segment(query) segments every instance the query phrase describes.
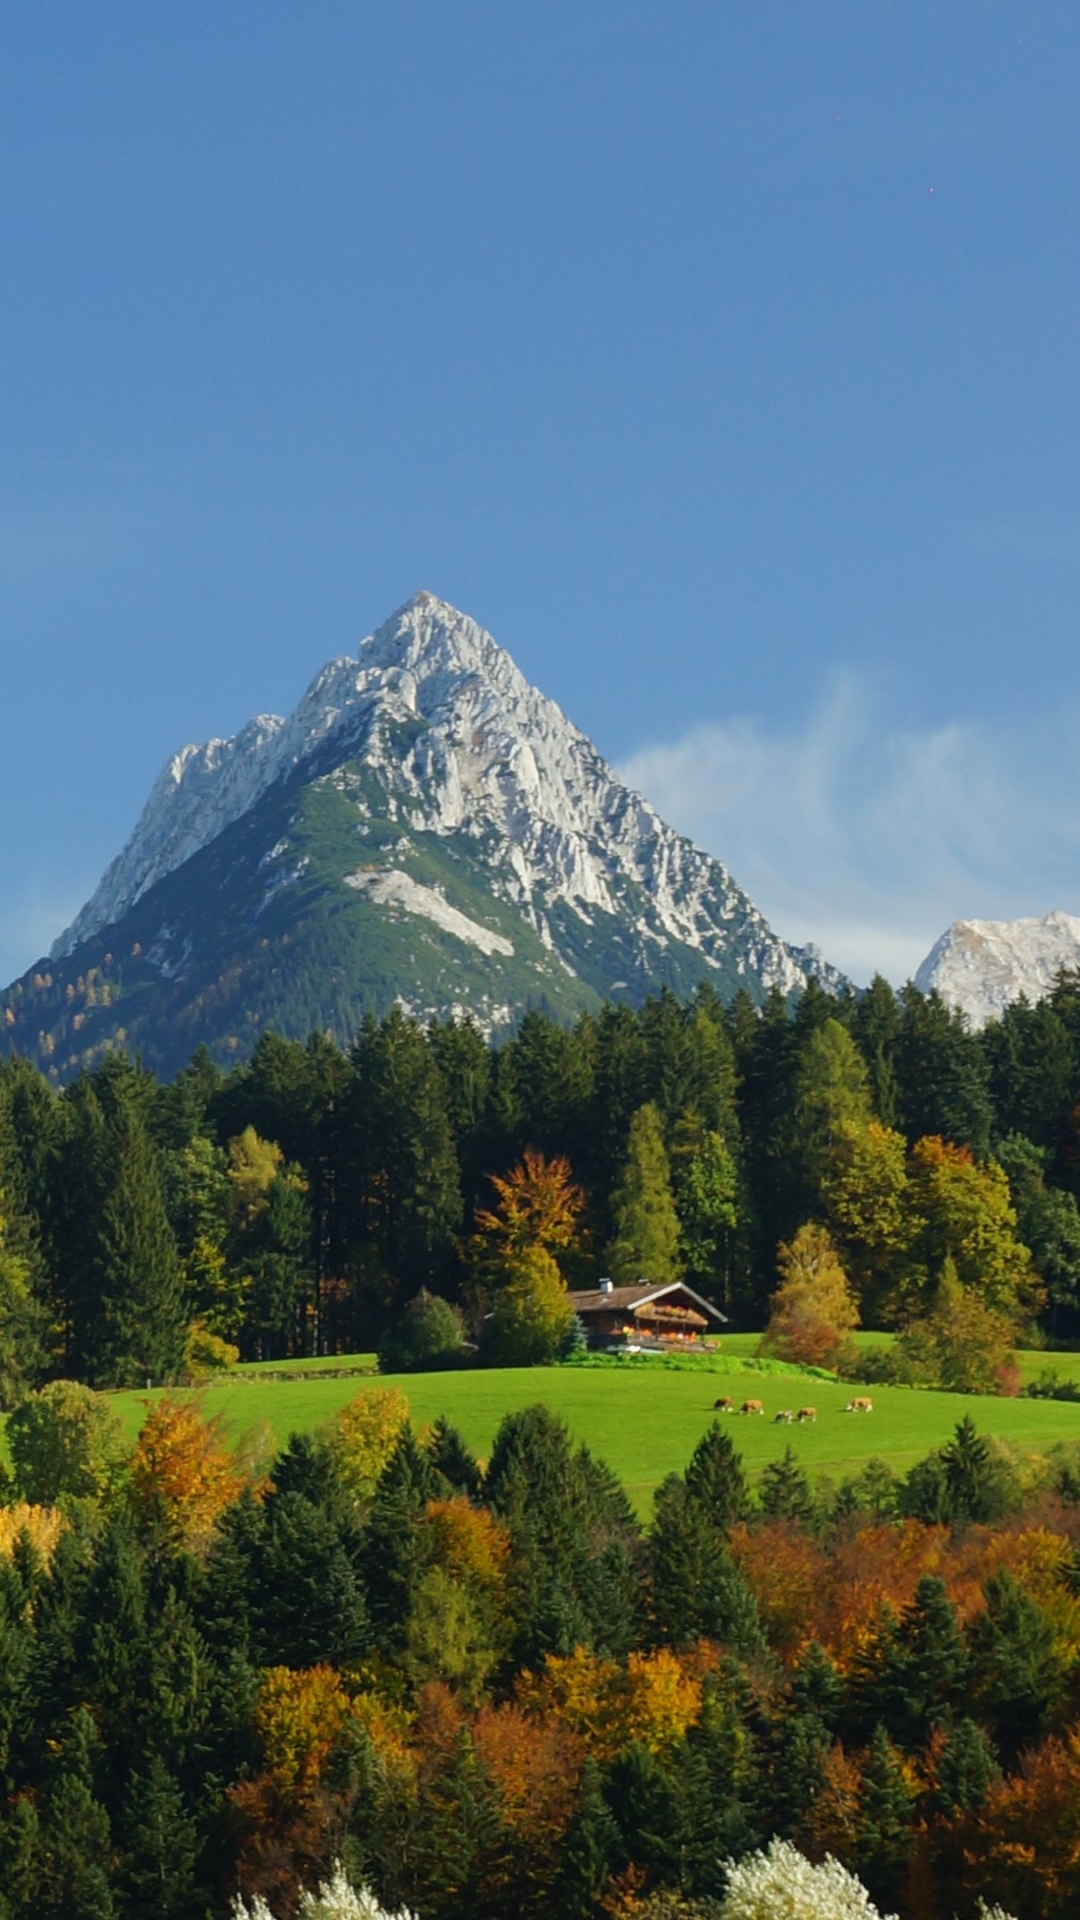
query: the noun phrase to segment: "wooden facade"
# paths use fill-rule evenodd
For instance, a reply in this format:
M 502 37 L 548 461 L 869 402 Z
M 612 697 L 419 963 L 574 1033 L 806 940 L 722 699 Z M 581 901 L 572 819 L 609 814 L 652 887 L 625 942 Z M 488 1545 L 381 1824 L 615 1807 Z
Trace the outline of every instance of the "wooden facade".
M 709 1332 L 718 1333 L 727 1322 L 727 1317 L 682 1282 L 656 1286 L 643 1281 L 637 1285 L 617 1287 L 606 1281 L 593 1290 L 570 1292 L 570 1302 L 583 1325 L 590 1346 L 612 1351 L 657 1350 L 699 1344 Z

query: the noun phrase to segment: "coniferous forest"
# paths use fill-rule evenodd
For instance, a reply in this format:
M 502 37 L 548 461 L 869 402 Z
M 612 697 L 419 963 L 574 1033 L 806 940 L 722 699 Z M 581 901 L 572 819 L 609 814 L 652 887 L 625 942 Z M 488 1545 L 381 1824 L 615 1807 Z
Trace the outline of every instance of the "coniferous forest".
M 1039 1473 L 962 1421 L 950 1443 L 901 1474 L 879 1460 L 835 1487 L 813 1486 L 789 1450 L 749 1485 L 729 1429 L 715 1423 L 641 1525 L 618 1481 L 540 1404 L 506 1418 L 484 1463 L 445 1422 L 416 1433 L 396 1387 L 366 1390 L 326 1430 L 294 1438 L 273 1458 L 231 1450 L 191 1397 L 157 1399 L 132 1450 L 103 1389 L 190 1381 L 232 1361 L 378 1350 L 387 1369 L 558 1361 L 580 1338 L 566 1291 L 597 1280 L 682 1277 L 783 1358 L 974 1392 L 1015 1392 L 1014 1347 L 1080 1334 L 1080 982 L 1062 977 L 1050 999 L 974 1034 L 937 999 L 877 982 L 860 998 L 680 1003 L 668 995 L 562 1027 L 536 1011 L 496 1050 L 467 1022 L 420 1029 L 399 1012 L 362 1028 L 351 1050 L 269 1036 L 227 1077 L 200 1054 L 167 1086 L 115 1053 L 61 1092 L 20 1059 L 0 1063 L 0 1383 L 10 1457 L 0 1504 L 0 1917 L 225 1916 L 237 1895 L 288 1916 L 337 1863 L 383 1905 L 434 1920 L 489 1914 L 644 1919 L 724 1913 L 729 1862 L 784 1837 L 813 1862 L 836 1855 L 884 1913 L 969 1920 L 983 1897 L 1033 1920 L 1058 1920 L 1080 1905 L 1080 1473 L 1069 1459 Z M 895 1336 L 869 1355 L 850 1342 L 859 1325 Z

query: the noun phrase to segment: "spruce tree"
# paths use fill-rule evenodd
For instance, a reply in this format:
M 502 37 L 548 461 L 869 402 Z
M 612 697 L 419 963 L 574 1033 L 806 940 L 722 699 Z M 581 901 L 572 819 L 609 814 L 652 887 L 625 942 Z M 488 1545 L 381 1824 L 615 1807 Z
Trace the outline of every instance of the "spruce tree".
M 722 1531 L 677 1476 L 672 1476 L 658 1489 L 654 1522 L 646 1545 L 647 1603 L 652 1637 L 660 1643 L 682 1646 L 704 1636 L 749 1657 L 764 1650 L 765 1643 L 754 1597 L 728 1551 Z
M 203 1903 L 196 1899 L 195 1870 L 200 1848 L 196 1824 L 186 1807 L 179 1786 L 159 1756 L 152 1753 L 144 1771 L 133 1773 L 126 1784 L 119 1821 L 119 1836 L 124 1854 L 119 1876 L 127 1899 L 128 1911 L 142 1920 L 178 1920 L 198 1912 Z
M 173 1234 L 168 1221 L 156 1153 L 135 1107 L 122 1105 L 109 1132 L 105 1150 L 106 1190 L 97 1221 L 90 1264 L 100 1309 L 89 1338 L 89 1366 L 96 1384 L 115 1386 L 165 1382 L 176 1377 L 184 1358 L 187 1319 L 185 1293 Z
M 702 1506 L 712 1524 L 725 1531 L 748 1514 L 750 1505 L 749 1493 L 741 1459 L 728 1434 L 715 1419 L 694 1450 L 684 1476 L 688 1491 Z
M 857 1799 L 855 1863 L 874 1899 L 891 1908 L 898 1903 L 910 1855 L 913 1817 L 913 1797 L 900 1760 L 881 1725 L 875 1729 L 863 1764 Z
M 614 1237 L 605 1256 L 613 1277 L 620 1285 L 632 1285 L 643 1279 L 658 1285 L 680 1278 L 679 1224 L 673 1198 L 659 1114 L 654 1104 L 647 1104 L 636 1111 L 631 1122 L 621 1178 L 613 1196 Z
M 593 1758 L 586 1758 L 582 1769 L 573 1813 L 562 1841 L 559 1872 L 552 1891 L 552 1910 L 555 1920 L 591 1920 L 599 1911 L 600 1898 L 610 1877 L 625 1855 L 619 1829 L 603 1794 L 599 1771 Z
M 429 1437 L 428 1450 L 433 1468 L 448 1484 L 453 1491 L 474 1498 L 479 1494 L 482 1477 L 479 1464 L 457 1429 L 447 1421 L 443 1415 L 434 1424 Z
M 95 1774 L 100 1755 L 100 1741 L 89 1711 L 81 1706 L 75 1710 L 63 1736 L 51 1770 L 40 1839 L 35 1911 L 44 1920 L 112 1920 L 117 1912 L 108 1867 L 112 1856 L 112 1834 L 108 1815 L 95 1790 Z
M 973 1698 L 980 1718 L 991 1730 L 1004 1763 L 1010 1767 L 1024 1748 L 1036 1744 L 1052 1715 L 1062 1709 L 1066 1690 L 1065 1668 L 1050 1619 L 1007 1569 L 1001 1569 L 988 1579 L 984 1588 L 984 1608 L 969 1622 L 968 1637 L 972 1668 Z
M 795 1521 L 805 1524 L 814 1517 L 814 1502 L 808 1478 L 789 1445 L 778 1459 L 767 1464 L 762 1473 L 759 1488 L 759 1499 L 762 1512 L 769 1518 Z
M 420 1448 L 410 1426 L 404 1427 L 376 1488 L 364 1531 L 363 1571 L 370 1614 L 380 1650 L 400 1649 L 404 1645 L 411 1608 L 425 1569 L 422 1521 L 425 1506 L 437 1491 L 436 1473 L 428 1454 Z
M 999 1773 L 993 1750 L 983 1729 L 969 1717 L 964 1717 L 951 1730 L 938 1758 L 935 1779 L 935 1799 L 938 1809 L 947 1819 L 977 1813 L 983 1805 L 990 1786 Z

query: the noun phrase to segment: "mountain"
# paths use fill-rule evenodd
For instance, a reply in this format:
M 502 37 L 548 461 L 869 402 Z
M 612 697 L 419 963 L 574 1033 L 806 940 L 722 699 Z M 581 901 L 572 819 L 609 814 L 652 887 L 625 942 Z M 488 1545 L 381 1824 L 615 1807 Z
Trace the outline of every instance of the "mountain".
M 297 1036 L 320 1028 L 348 1041 L 366 1011 L 382 1014 L 397 1000 L 421 1018 L 470 1011 L 487 1033 L 508 1029 L 530 1003 L 566 1018 L 609 999 L 636 1002 L 665 983 L 682 995 L 707 978 L 724 997 L 743 986 L 758 1000 L 773 985 L 790 994 L 813 976 L 832 989 L 844 983 L 813 949 L 793 949 L 778 938 L 721 865 L 665 825 L 645 799 L 627 788 L 553 702 L 531 686 L 491 636 L 453 607 L 421 592 L 361 644 L 357 658 L 337 658 L 320 671 L 291 717 L 259 716 L 233 738 L 182 749 L 163 768 L 129 842 L 50 955 L 0 996 L 0 1033 L 63 1080 L 110 1045 L 126 1044 L 161 1072 L 173 1072 L 202 1040 L 223 1061 L 245 1056 L 266 1026 Z
M 1023 994 L 1032 1003 L 1048 995 L 1059 969 L 1080 969 L 1080 919 L 1055 910 L 1042 917 L 1002 922 L 957 920 L 939 940 L 917 971 L 914 983 L 926 993 L 935 988 L 947 1004 L 964 1012 L 975 1027 L 982 1027 Z

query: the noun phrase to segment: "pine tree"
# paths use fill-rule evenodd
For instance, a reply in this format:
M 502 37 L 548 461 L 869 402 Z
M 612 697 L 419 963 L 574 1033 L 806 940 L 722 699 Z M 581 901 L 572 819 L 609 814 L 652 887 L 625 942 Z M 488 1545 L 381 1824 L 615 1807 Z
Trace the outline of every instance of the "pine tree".
M 559 1873 L 552 1891 L 552 1911 L 556 1920 L 588 1920 L 599 1911 L 599 1902 L 609 1878 L 625 1854 L 621 1835 L 603 1793 L 599 1771 L 594 1761 L 588 1757 L 583 1765 L 573 1813 L 562 1842 Z
M 856 1864 L 874 1898 L 889 1906 L 898 1900 L 910 1854 L 914 1799 L 900 1761 L 882 1726 L 876 1727 L 865 1758 L 858 1790 Z
M 763 1651 L 764 1639 L 753 1595 L 728 1551 L 721 1528 L 677 1476 L 671 1476 L 657 1491 L 655 1516 L 647 1547 L 647 1600 L 652 1637 L 660 1643 L 682 1646 L 704 1636 L 747 1656 Z
M 972 1667 L 973 1697 L 980 1719 L 991 1729 L 1004 1764 L 1009 1767 L 1025 1747 L 1034 1745 L 1044 1731 L 1047 1720 L 1063 1703 L 1066 1683 L 1063 1662 L 1050 1619 L 1007 1569 L 1001 1569 L 988 1579 L 984 1588 L 984 1608 L 969 1622 L 968 1637 Z
M 750 1508 L 749 1492 L 741 1459 L 727 1433 L 715 1419 L 694 1450 L 684 1476 L 688 1491 L 703 1507 L 713 1525 L 726 1532 L 736 1521 L 746 1517 Z
M 47 1920 L 114 1920 L 116 1909 L 110 1881 L 112 1838 L 109 1817 L 95 1790 L 95 1766 L 101 1745 L 89 1711 L 78 1707 L 65 1730 L 49 1784 L 41 1834 L 35 1912 Z
M 409 1294 L 426 1285 L 437 1290 L 461 1216 L 460 1175 L 448 1111 L 446 1089 L 435 1058 L 418 1024 L 395 1007 L 381 1024 L 366 1020 L 352 1053 L 353 1082 L 347 1119 L 354 1169 L 351 1183 L 360 1207 L 354 1214 L 355 1241 L 374 1250 L 386 1273 L 396 1278 Z
M 183 1363 L 187 1320 L 185 1296 L 176 1247 L 166 1212 L 156 1154 L 134 1105 L 121 1106 L 109 1131 L 105 1157 L 105 1193 L 97 1223 L 92 1254 L 92 1274 L 101 1310 L 89 1338 L 89 1367 L 96 1383 L 114 1386 L 173 1380 Z
M 621 1284 L 634 1284 L 642 1278 L 659 1285 L 680 1277 L 679 1224 L 673 1198 L 659 1115 L 655 1106 L 648 1104 L 638 1109 L 631 1122 L 622 1176 L 613 1197 L 615 1234 L 606 1256 L 613 1277 Z
M 132 1773 L 123 1796 L 119 1832 L 124 1852 L 120 1876 L 131 1912 L 138 1914 L 140 1920 L 178 1920 L 179 1916 L 192 1912 L 199 1843 L 196 1824 L 186 1807 L 180 1789 L 159 1755 L 152 1754 L 144 1771 Z
M 814 1503 L 808 1478 L 789 1445 L 778 1459 L 767 1464 L 762 1473 L 759 1488 L 759 1498 L 762 1511 L 768 1518 L 796 1521 L 806 1525 L 814 1516 Z

